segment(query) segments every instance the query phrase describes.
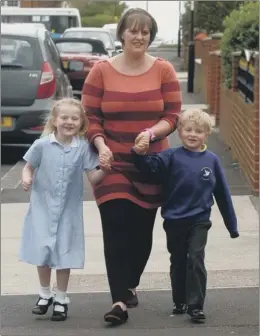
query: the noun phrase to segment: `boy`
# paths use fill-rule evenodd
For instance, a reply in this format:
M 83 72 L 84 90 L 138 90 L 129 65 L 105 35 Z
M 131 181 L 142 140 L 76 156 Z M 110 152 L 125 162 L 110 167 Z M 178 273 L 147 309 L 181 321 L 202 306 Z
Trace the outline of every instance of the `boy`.
M 212 127 L 210 116 L 205 112 L 198 110 L 186 111 L 179 117 L 178 130 L 182 143 L 181 147 L 168 149 L 160 153 L 152 155 L 144 155 L 149 147 L 149 143 L 141 139 L 131 150 L 135 166 L 144 174 L 150 174 L 161 181 L 163 188 L 163 203 L 161 213 L 164 220 L 163 224 L 167 239 L 167 248 L 170 254 L 170 273 L 174 306 L 173 314 L 183 314 L 187 312 L 193 322 L 202 322 L 206 319 L 203 310 L 206 291 L 206 283 L 207 275 L 204 262 L 205 250 L 208 232 L 212 224 L 210 220 L 211 208 L 214 203 L 213 194 L 231 238 L 239 237 L 237 226 L 237 221 L 229 189 L 218 157 L 213 153 L 207 150 L 205 143 Z

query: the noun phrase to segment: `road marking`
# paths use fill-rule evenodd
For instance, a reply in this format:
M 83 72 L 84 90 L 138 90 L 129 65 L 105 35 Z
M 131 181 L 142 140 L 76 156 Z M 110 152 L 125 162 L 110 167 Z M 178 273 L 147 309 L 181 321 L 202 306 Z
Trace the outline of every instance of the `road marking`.
M 183 79 L 187 79 L 188 77 L 188 73 L 186 72 L 178 72 L 176 73 L 178 80 Z
M 22 161 L 18 161 L 9 171 L 5 173 L 3 177 L 1 179 L 1 192 L 5 189 L 15 189 L 20 185 L 21 181 L 21 174 L 24 164 Z
M 226 290 L 233 289 L 242 289 L 255 288 L 259 288 L 259 286 L 253 285 L 249 285 L 247 286 L 226 286 L 228 287 L 222 286 L 217 286 L 207 287 L 207 291 L 210 290 L 218 290 L 222 289 Z M 71 291 L 68 290 L 68 294 L 108 294 L 111 292 L 108 290 L 99 291 L 97 290 L 88 290 L 83 292 Z M 137 289 L 137 292 L 160 292 L 158 291 L 164 292 L 171 291 L 171 290 L 170 286 L 168 289 L 164 288 L 144 289 Z M 17 296 L 34 295 L 34 293 L 2 293 L 2 296 Z M 55 286 L 53 289 L 53 285 L 51 285 L 52 290 L 55 292 Z

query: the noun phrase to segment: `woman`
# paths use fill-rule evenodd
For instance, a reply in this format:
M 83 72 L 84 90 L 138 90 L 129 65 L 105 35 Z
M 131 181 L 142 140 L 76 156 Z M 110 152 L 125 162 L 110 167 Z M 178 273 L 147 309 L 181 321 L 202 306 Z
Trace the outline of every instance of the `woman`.
M 152 235 L 157 210 L 161 203 L 161 186 L 146 179 L 134 168 L 131 157 L 130 150 L 134 143 L 144 137 L 151 141 L 149 152 L 159 152 L 169 147 L 166 136 L 175 130 L 177 119 L 181 109 L 181 95 L 179 83 L 172 65 L 167 61 L 153 57 L 145 52 L 155 38 L 157 31 L 157 25 L 153 17 L 143 9 L 130 9 L 121 18 L 117 28 L 117 36 L 123 46 L 123 52 L 119 55 L 96 64 L 91 71 L 84 84 L 82 96 L 82 101 L 90 122 L 87 138 L 96 147 L 100 158 L 114 158 L 110 174 L 99 184 L 95 187 L 94 192 L 101 216 L 104 245 L 104 250 L 107 272 L 113 304 L 111 311 L 105 314 L 105 321 L 114 324 L 124 323 L 128 318 L 127 308 L 134 307 L 138 304 L 136 290 L 150 254 L 152 246 Z

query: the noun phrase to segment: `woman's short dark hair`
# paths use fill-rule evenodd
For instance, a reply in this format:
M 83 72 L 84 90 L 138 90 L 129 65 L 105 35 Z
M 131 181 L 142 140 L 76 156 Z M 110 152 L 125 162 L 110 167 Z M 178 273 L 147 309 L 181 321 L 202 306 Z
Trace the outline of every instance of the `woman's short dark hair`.
M 149 45 L 153 42 L 158 31 L 158 27 L 156 22 L 152 15 L 150 13 L 143 9 L 139 8 L 132 8 L 128 10 L 121 16 L 121 17 L 118 23 L 117 28 L 117 39 L 123 44 L 124 42 L 122 38 L 122 36 L 123 32 L 127 29 L 131 29 L 135 28 L 139 30 L 140 29 L 144 29 L 147 25 L 150 31 L 150 38 Z

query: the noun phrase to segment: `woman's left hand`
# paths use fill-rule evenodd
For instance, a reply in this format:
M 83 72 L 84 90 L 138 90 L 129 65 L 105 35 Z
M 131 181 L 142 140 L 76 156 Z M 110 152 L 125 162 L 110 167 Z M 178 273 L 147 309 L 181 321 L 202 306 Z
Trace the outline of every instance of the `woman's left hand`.
M 149 131 L 143 131 L 136 137 L 135 142 L 135 146 L 139 147 L 139 148 L 144 155 L 147 151 L 148 151 L 150 143 L 150 135 Z
M 136 146 L 141 140 L 143 140 L 148 144 L 148 148 L 147 149 L 149 148 L 150 138 L 150 132 L 148 131 L 144 131 L 142 132 L 136 137 L 135 142 Z

